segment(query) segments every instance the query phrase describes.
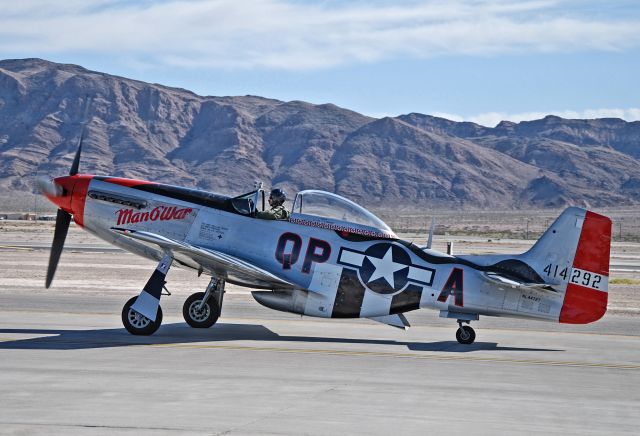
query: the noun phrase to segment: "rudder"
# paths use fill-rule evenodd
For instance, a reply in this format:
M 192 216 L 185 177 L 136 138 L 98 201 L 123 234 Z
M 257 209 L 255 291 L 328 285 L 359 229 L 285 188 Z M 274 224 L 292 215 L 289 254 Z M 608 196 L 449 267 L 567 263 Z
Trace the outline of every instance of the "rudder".
M 586 210 L 580 238 L 573 263 L 572 273 L 568 283 L 563 304 L 558 322 L 576 324 L 584 324 L 596 321 L 604 315 L 607 308 L 611 234 L 612 224 L 610 218 Z

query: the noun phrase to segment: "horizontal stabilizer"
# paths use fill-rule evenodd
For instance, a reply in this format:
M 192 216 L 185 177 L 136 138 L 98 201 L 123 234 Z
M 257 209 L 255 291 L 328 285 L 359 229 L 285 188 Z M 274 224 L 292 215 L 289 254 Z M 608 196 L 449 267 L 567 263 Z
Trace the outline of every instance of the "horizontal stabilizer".
M 410 326 L 409 322 L 403 314 L 394 314 L 390 315 L 375 317 L 369 317 L 371 320 L 385 324 L 405 330 Z
M 524 290 L 534 290 L 550 292 L 559 292 L 549 284 L 541 283 L 528 283 L 515 280 L 496 273 L 488 272 L 483 275 L 491 281 L 500 284 Z

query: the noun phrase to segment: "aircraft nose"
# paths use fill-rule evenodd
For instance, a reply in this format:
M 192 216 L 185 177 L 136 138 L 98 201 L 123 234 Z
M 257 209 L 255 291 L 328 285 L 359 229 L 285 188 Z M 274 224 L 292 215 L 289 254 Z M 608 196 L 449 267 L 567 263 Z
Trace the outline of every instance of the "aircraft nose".
M 72 176 L 66 176 L 62 177 L 58 177 L 51 181 L 38 180 L 38 185 L 41 191 L 50 201 L 58 206 L 58 207 L 71 214 L 73 213 L 72 208 L 72 196 L 76 180 L 76 178 Z
M 59 177 L 51 181 L 39 181 L 38 185 L 42 193 L 53 203 L 73 216 L 75 222 L 81 226 L 84 226 L 84 213 L 85 203 L 89 185 L 92 179 L 91 175 L 75 175 Z

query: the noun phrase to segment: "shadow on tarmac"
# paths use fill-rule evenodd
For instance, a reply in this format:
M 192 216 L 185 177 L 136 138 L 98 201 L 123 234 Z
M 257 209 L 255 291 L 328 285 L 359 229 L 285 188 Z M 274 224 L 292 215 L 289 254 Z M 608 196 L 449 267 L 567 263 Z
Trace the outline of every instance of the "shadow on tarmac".
M 34 329 L 0 329 L 0 334 L 46 335 L 34 338 L 13 339 L 4 339 L 0 344 L 0 349 L 47 350 L 75 350 L 148 345 L 159 345 L 250 340 L 250 341 L 354 344 L 389 345 L 405 346 L 412 351 L 447 352 L 463 353 L 477 351 L 565 351 L 556 349 L 503 347 L 493 342 L 476 342 L 470 345 L 462 345 L 455 341 L 441 341 L 428 343 L 375 339 L 342 338 L 280 335 L 261 325 L 249 324 L 220 323 L 210 329 L 193 329 L 182 323 L 165 324 L 152 336 L 132 336 L 123 328 L 80 330 Z

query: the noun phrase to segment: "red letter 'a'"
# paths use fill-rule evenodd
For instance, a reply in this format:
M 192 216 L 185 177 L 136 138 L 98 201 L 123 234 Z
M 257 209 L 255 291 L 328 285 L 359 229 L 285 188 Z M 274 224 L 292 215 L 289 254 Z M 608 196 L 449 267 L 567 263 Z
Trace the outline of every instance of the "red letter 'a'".
M 440 294 L 437 300 L 441 302 L 446 302 L 449 295 L 454 294 L 454 304 L 457 306 L 463 307 L 463 270 L 458 268 L 454 268 L 451 273 Z

